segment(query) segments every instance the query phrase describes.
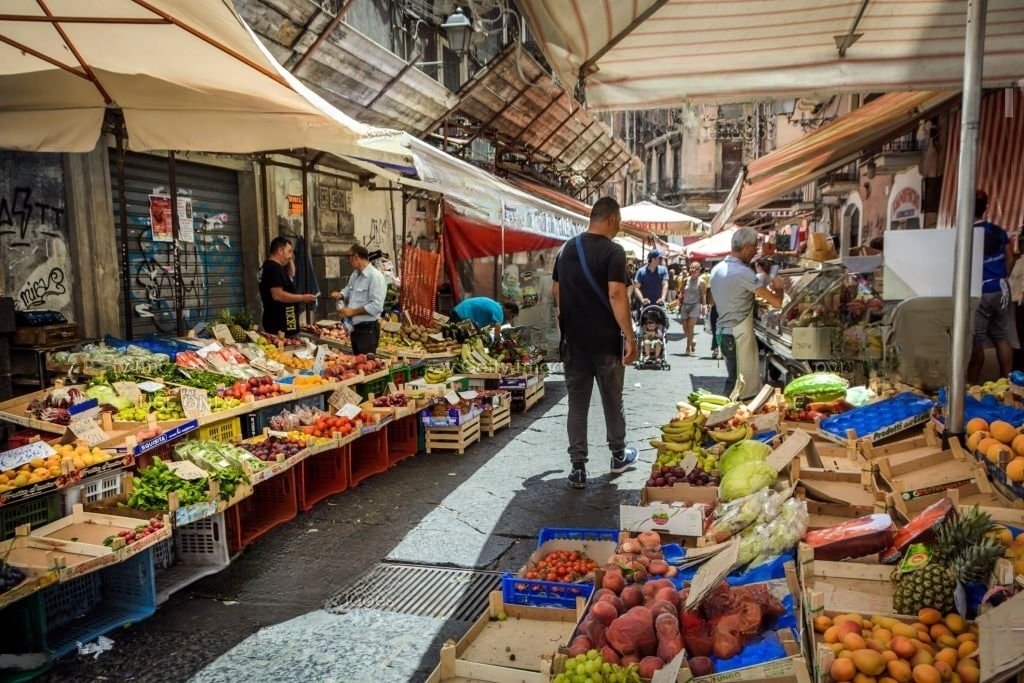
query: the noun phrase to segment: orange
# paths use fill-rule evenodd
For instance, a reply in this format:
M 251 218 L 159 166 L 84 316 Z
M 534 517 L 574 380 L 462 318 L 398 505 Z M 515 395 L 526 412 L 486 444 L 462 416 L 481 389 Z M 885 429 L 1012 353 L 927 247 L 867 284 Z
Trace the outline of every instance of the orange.
M 991 445 L 985 453 L 987 459 L 994 464 L 999 464 L 1004 455 L 1008 458 L 1013 459 L 1013 452 L 1010 447 L 1002 443 L 996 443 Z
M 1010 444 L 1018 434 L 1016 428 L 1011 424 L 1004 421 L 998 420 L 993 422 L 989 427 L 992 437 L 1000 441 L 1005 444 Z
M 1016 483 L 1024 483 L 1024 457 L 1019 456 L 1012 459 L 1008 464 L 1006 468 L 1006 472 L 1007 478 Z
M 988 451 L 992 446 L 1001 444 L 1001 442 L 994 438 L 990 437 L 986 437 L 980 441 L 977 445 L 976 451 L 980 454 L 987 455 Z
M 982 418 L 976 417 L 969 420 L 966 426 L 966 431 L 969 436 L 980 431 L 989 431 L 989 424 Z
M 1024 456 L 1024 434 L 1018 434 L 1011 443 L 1011 447 L 1017 456 Z

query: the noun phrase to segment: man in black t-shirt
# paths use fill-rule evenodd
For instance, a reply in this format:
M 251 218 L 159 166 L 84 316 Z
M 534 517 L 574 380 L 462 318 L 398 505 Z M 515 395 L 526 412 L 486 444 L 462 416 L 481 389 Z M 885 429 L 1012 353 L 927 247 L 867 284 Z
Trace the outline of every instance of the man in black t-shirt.
M 295 268 L 293 257 L 293 246 L 288 239 L 280 236 L 271 241 L 268 258 L 261 268 L 259 276 L 259 289 L 263 308 L 262 325 L 265 332 L 272 334 L 283 333 L 288 336 L 296 335 L 299 329 L 298 312 L 298 304 L 313 303 L 316 299 L 314 294 L 295 294 L 294 276 Z
M 611 457 L 611 473 L 621 473 L 637 460 L 637 449 L 625 446 L 626 431 L 622 397 L 625 367 L 637 356 L 627 294 L 629 281 L 624 250 L 612 240 L 620 229 L 619 204 L 612 197 L 606 197 L 593 204 L 588 231 L 568 241 L 562 248 L 554 264 L 552 294 L 557 305 L 562 341 L 560 345 L 568 394 L 568 450 L 572 466 L 569 482 L 575 489 L 586 486 L 587 426 L 589 407 L 595 379 L 601 396 Z

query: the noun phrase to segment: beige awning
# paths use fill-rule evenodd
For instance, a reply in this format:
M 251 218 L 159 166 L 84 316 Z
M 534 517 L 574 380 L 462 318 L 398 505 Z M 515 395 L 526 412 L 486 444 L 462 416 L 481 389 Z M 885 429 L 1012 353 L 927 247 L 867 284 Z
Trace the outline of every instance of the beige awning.
M 907 92 L 886 94 L 777 150 L 753 161 L 741 173 L 721 208 L 712 221 L 712 233 L 721 230 L 728 222 L 737 220 L 827 173 L 852 161 L 916 126 L 917 122 L 953 100 L 958 93 L 951 92 Z
M 802 0 L 722 0 L 718 1 L 672 0 L 522 0 L 521 6 L 543 52 L 563 82 L 576 84 L 582 66 L 587 65 L 586 96 L 589 108 L 605 110 L 676 106 L 686 101 L 739 101 L 841 92 L 873 92 L 912 89 L 957 89 L 962 83 L 967 3 L 960 0 L 844 0 L 825 2 Z M 987 85 L 1006 85 L 1024 77 L 1024 4 L 1019 0 L 988 0 L 983 76 Z
M 5 0 L 0 9 L 0 148 L 34 151 L 82 152 L 95 148 L 107 108 L 123 111 L 131 149 L 211 151 L 234 153 L 306 148 L 337 154 L 358 153 L 356 142 L 368 129 L 323 101 L 279 65 L 239 17 L 228 0 Z

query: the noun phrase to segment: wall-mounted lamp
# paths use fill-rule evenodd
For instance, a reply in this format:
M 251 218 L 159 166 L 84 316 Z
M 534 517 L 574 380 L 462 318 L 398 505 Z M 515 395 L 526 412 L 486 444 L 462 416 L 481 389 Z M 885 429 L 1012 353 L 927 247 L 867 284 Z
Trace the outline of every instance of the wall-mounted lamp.
M 441 27 L 445 34 L 449 47 L 456 57 L 461 60 L 468 51 L 473 32 L 472 22 L 464 13 L 462 8 L 457 8 L 445 21 Z

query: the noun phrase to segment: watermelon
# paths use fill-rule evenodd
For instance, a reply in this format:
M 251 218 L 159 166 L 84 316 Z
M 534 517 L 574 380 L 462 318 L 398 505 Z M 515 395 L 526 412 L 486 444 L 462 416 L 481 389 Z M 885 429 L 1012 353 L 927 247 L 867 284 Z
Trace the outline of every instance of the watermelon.
M 796 405 L 797 403 L 830 402 L 844 397 L 848 388 L 848 382 L 843 378 L 835 374 L 822 372 L 805 375 L 789 383 L 784 390 L 784 395 L 789 405 Z

